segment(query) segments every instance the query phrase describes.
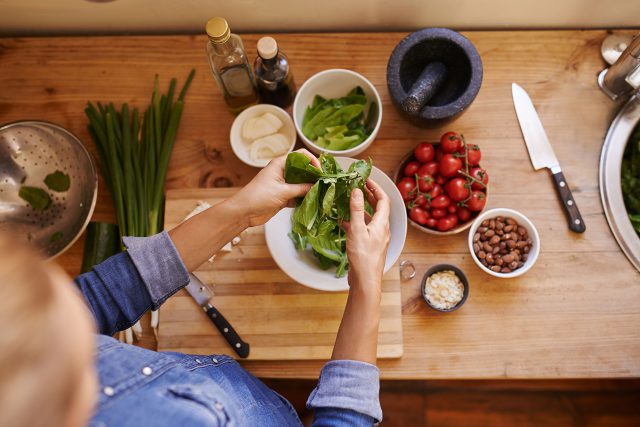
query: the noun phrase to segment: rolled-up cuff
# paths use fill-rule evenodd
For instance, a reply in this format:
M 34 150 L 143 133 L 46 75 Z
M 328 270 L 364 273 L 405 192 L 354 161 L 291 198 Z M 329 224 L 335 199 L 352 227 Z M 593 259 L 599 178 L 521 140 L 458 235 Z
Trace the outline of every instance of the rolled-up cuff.
M 382 421 L 382 412 L 379 400 L 379 369 L 374 365 L 360 361 L 342 360 L 334 360 L 326 363 L 321 372 L 317 387 L 312 392 L 307 402 L 307 407 L 311 409 L 320 408 L 336 408 L 352 410 L 370 416 L 378 422 Z
M 152 307 L 155 310 L 168 298 L 180 289 L 188 284 L 189 280 L 188 272 L 167 232 L 165 231 L 150 237 L 124 237 L 123 241 L 128 253 L 140 275 L 151 297 Z

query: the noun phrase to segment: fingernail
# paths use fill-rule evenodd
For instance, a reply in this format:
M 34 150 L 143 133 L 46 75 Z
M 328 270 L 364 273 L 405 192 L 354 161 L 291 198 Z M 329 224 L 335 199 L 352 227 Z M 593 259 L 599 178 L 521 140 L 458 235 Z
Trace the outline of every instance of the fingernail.
M 361 190 L 356 188 L 352 192 L 352 197 L 353 197 L 355 201 L 359 201 L 362 197 L 362 192 Z

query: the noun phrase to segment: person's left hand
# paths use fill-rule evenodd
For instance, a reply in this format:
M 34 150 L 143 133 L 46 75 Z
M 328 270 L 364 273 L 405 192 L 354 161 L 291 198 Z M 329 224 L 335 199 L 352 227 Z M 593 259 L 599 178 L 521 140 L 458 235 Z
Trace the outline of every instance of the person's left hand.
M 287 155 L 285 155 L 274 159 L 264 168 L 244 187 L 229 200 L 235 203 L 247 216 L 249 226 L 255 226 L 264 224 L 278 212 L 297 197 L 305 196 L 313 184 L 287 184 L 284 179 L 284 168 Z M 305 149 L 301 149 L 296 151 L 306 155 L 314 166 L 320 168 L 320 162 L 315 156 Z

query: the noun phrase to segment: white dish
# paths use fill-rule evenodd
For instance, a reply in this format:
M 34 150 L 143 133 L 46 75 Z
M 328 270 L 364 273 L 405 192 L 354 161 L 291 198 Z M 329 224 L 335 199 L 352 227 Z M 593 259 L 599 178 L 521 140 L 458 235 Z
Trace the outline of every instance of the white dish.
M 335 267 L 328 270 L 323 270 L 319 267 L 318 262 L 310 249 L 303 251 L 297 251 L 288 235 L 291 230 L 291 218 L 294 208 L 284 208 L 265 225 L 265 236 L 267 245 L 272 256 L 277 265 L 293 280 L 305 286 L 315 289 L 326 291 L 344 291 L 349 289 L 347 277 L 335 278 Z M 407 225 L 406 209 L 401 196 L 392 180 L 380 170 L 374 166 L 369 177 L 378 184 L 387 193 L 391 200 L 390 223 L 390 241 L 385 266 L 385 272 L 390 269 L 400 256 L 406 239 Z M 338 163 L 345 171 L 355 159 L 340 157 L 335 157 Z
M 296 130 L 305 145 L 316 154 L 326 152 L 338 156 L 350 157 L 361 153 L 374 141 L 380 128 L 382 120 L 382 103 L 378 92 L 374 85 L 363 76 L 353 71 L 344 69 L 330 69 L 318 73 L 312 76 L 300 87 L 294 101 L 292 113 Z M 374 129 L 368 138 L 356 147 L 343 151 L 328 150 L 316 144 L 305 136 L 302 132 L 302 124 L 306 108 L 312 104 L 315 96 L 320 95 L 327 99 L 343 97 L 356 86 L 361 86 L 369 102 L 365 107 L 365 116 L 368 111 L 369 105 L 374 101 L 377 105 L 377 116 Z
M 532 268 L 537 260 L 540 250 L 540 237 L 533 223 L 524 215 L 514 210 L 505 208 L 496 208 L 485 212 L 478 216 L 474 221 L 469 231 L 468 240 L 469 249 L 472 257 L 476 264 L 486 273 L 499 278 L 513 278 L 522 275 Z M 526 229 L 529 236 L 532 240 L 532 245 L 527 260 L 521 268 L 515 270 L 510 273 L 498 273 L 493 271 L 481 264 L 474 252 L 473 247 L 473 237 L 482 222 L 486 219 L 491 219 L 499 216 L 510 217 L 514 219 L 518 224 Z
M 251 166 L 261 168 L 267 165 L 271 159 L 265 159 L 256 161 L 250 158 L 249 151 L 253 141 L 246 140 L 242 135 L 242 128 L 246 120 L 255 117 L 260 116 L 266 113 L 271 113 L 275 115 L 282 121 L 283 125 L 279 132 L 284 134 L 290 142 L 289 153 L 294 148 L 296 141 L 296 133 L 293 121 L 286 111 L 276 106 L 269 104 L 260 104 L 248 108 L 243 111 L 237 116 L 232 125 L 230 132 L 230 139 L 231 147 L 234 153 L 242 162 Z

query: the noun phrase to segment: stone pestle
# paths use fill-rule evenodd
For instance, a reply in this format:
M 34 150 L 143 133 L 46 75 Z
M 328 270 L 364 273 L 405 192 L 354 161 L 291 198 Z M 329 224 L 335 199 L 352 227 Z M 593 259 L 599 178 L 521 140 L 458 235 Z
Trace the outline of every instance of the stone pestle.
M 427 65 L 420 74 L 418 78 L 413 84 L 407 95 L 401 102 L 401 107 L 409 116 L 418 116 L 426 104 L 435 94 L 444 82 L 447 75 L 447 68 L 442 62 L 434 61 Z

